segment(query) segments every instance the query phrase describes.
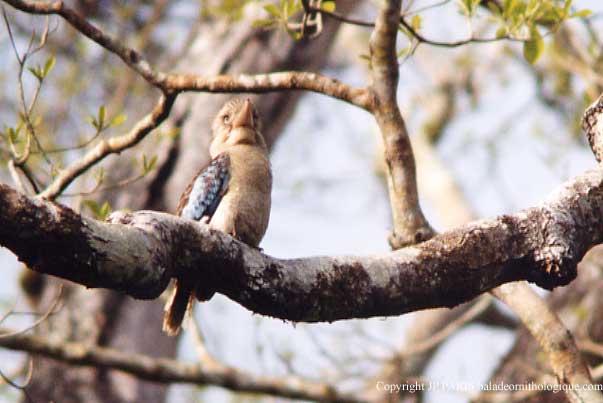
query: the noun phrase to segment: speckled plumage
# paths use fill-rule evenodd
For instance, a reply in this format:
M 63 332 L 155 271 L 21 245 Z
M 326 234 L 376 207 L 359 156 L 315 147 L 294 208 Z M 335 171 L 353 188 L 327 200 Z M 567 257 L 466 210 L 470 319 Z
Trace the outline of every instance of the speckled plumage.
M 212 141 L 210 147 L 211 162 L 195 176 L 182 195 L 177 211 L 179 216 L 208 224 L 213 228 L 220 230 L 252 246 L 258 246 L 268 226 L 271 200 L 272 175 L 265 142 L 259 130 L 260 122 L 257 113 L 249 100 L 236 99 L 227 103 L 219 112 L 212 125 Z M 186 312 L 190 312 L 195 297 L 201 301 L 209 299 L 213 294 L 211 288 L 198 283 L 192 278 L 182 277 L 176 280 L 173 294 L 167 304 L 163 328 L 171 336 L 178 333 Z
M 208 165 L 198 172 L 194 180 L 190 183 L 181 197 L 177 211 L 177 215 L 189 219 L 200 221 L 206 217 L 208 221 L 216 210 L 220 201 L 228 186 L 229 179 L 230 159 L 227 153 L 223 153 L 212 159 Z

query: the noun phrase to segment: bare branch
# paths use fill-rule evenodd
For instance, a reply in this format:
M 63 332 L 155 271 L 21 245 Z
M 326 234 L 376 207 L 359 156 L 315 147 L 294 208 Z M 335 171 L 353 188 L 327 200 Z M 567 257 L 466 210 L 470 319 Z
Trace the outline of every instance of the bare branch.
M 117 39 L 105 33 L 88 22 L 74 10 L 65 5 L 63 1 L 44 2 L 17 0 L 4 0 L 5 2 L 22 11 L 32 14 L 54 14 L 59 15 L 78 31 L 93 41 L 119 57 L 130 67 L 151 84 L 165 92 L 174 92 L 191 91 L 223 93 L 228 92 L 254 92 L 258 93 L 271 91 L 294 90 L 308 90 L 336 98 L 370 111 L 371 107 L 371 100 L 366 89 L 353 88 L 333 79 L 317 73 L 300 72 L 292 71 L 258 75 L 212 76 L 201 76 L 178 74 L 170 74 L 155 70 L 147 60 L 137 51 L 124 45 Z
M 288 320 L 311 322 L 393 315 L 429 308 L 455 306 L 506 282 L 525 279 L 549 289 L 566 284 L 575 278 L 577 263 L 589 248 L 603 241 L 603 173 L 591 171 L 566 183 L 552 199 L 540 206 L 494 219 L 477 221 L 437 236 L 426 242 L 386 254 L 367 256 L 314 257 L 287 260 L 270 257 L 218 231 L 168 214 L 146 211 L 112 214 L 112 223 L 104 223 L 78 215 L 68 208 L 54 203 L 21 195 L 6 185 L 0 185 L 0 244 L 9 248 L 32 269 L 71 280 L 90 287 L 102 287 L 122 291 L 140 299 L 157 298 L 165 288 L 170 278 L 193 272 L 210 287 L 258 313 Z
M 175 100 L 177 94 L 164 94 L 151 112 L 140 120 L 129 132 L 123 135 L 100 141 L 97 145 L 83 156 L 61 172 L 49 186 L 44 191 L 40 193 L 40 196 L 48 199 L 53 199 L 60 195 L 67 187 L 70 183 L 87 170 L 110 154 L 119 153 L 137 144 L 149 133 L 163 122 L 167 118 Z
M 295 377 L 283 377 L 273 378 L 251 374 L 232 367 L 220 366 L 203 367 L 197 364 L 182 363 L 172 359 L 162 358 L 154 358 L 144 355 L 127 353 L 116 349 L 86 345 L 79 343 L 53 339 L 35 335 L 17 334 L 10 337 L 0 339 L 0 347 L 42 355 L 74 365 L 116 369 L 153 382 L 170 383 L 184 383 L 221 386 L 234 391 L 267 394 L 286 398 L 325 402 L 358 403 L 365 401 L 355 396 L 339 392 L 330 385 L 308 381 Z M 1 328 L 0 333 L 14 333 L 9 329 Z
M 432 46 L 450 48 L 460 47 L 472 43 L 490 43 L 505 40 L 520 41 L 522 40 L 505 35 L 500 37 L 482 38 L 471 36 L 465 39 L 449 42 L 430 39 L 421 34 L 406 21 L 405 16 L 423 11 L 439 4 L 428 6 L 410 13 L 404 13 L 399 16 L 399 22 L 418 43 L 424 43 Z M 336 12 L 310 6 L 305 9 L 306 13 L 318 13 L 329 17 L 344 23 L 364 27 L 375 27 L 375 23 L 345 16 Z
M 399 353 L 397 355 L 400 360 L 412 355 L 420 354 L 433 349 L 447 339 L 452 334 L 475 319 L 488 309 L 492 304 L 492 297 L 485 295 L 467 310 L 444 327 L 425 340 L 409 345 Z
M 428 239 L 435 233 L 425 218 L 419 204 L 415 162 L 406 126 L 397 104 L 397 94 L 399 70 L 396 47 L 396 41 L 401 4 L 400 0 L 383 1 L 369 44 L 371 57 L 371 81 L 370 90 L 375 98 L 374 115 L 382 133 L 385 150 L 385 158 L 388 170 L 388 184 L 394 227 L 390 242 L 391 246 L 395 249 Z
M 193 91 L 227 93 L 245 92 L 254 93 L 262 93 L 279 90 L 306 90 L 326 95 L 357 106 L 368 111 L 372 111 L 372 100 L 365 88 L 354 88 L 318 73 L 288 71 L 265 74 L 249 75 L 232 75 L 202 76 L 182 74 L 167 74 L 164 81 L 165 88 L 178 91 Z
M 588 370 L 567 328 L 543 299 L 536 294 L 526 282 L 514 282 L 516 283 L 504 284 L 490 291 L 497 298 L 507 304 L 522 321 L 539 344 L 541 348 L 547 356 L 547 360 L 557 376 L 558 383 L 591 383 Z M 438 181 L 438 189 L 440 193 L 432 193 L 432 198 L 441 198 L 449 201 L 446 205 L 435 203 L 440 209 L 460 211 L 457 217 L 471 217 L 472 213 L 468 209 L 448 174 L 440 168 L 432 160 L 431 164 L 441 176 L 448 175 L 447 180 L 442 179 Z M 425 160 L 430 147 L 419 139 L 413 144 L 421 163 L 421 157 Z M 587 398 L 578 392 L 567 390 L 569 400 L 575 401 L 579 398 Z M 441 186 L 442 182 L 446 183 L 450 186 Z M 460 223 L 454 222 L 451 226 L 456 226 Z M 446 105 L 444 109 L 449 109 L 451 105 Z M 592 400 L 601 398 L 590 396 Z M 456 210 L 451 204 L 457 204 Z M 433 168 L 429 174 L 433 175 Z
M 578 385 L 590 385 L 592 381 L 588 367 L 582 357 L 573 337 L 554 312 L 524 283 L 517 284 L 506 284 L 494 290 L 493 294 L 507 304 L 520 318 L 522 322 L 527 328 L 547 355 L 548 361 L 556 375 L 559 384 Z M 566 391 L 566 395 L 570 402 L 603 402 L 603 397 L 600 392 L 590 388 L 573 388 Z
M 42 315 L 31 325 L 23 329 L 15 331 L 11 333 L 4 333 L 0 332 L 0 340 L 4 338 L 14 337 L 14 336 L 25 333 L 35 328 L 48 319 L 48 317 L 54 313 L 58 305 L 61 300 L 62 294 L 62 286 L 61 286 L 57 295 L 51 305 L 49 309 Z

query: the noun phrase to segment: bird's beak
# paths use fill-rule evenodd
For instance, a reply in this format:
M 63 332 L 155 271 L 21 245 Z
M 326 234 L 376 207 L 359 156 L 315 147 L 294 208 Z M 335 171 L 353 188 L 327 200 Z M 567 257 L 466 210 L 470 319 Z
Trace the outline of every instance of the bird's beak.
M 232 127 L 237 128 L 247 127 L 253 129 L 254 121 L 253 123 L 252 105 L 251 100 L 247 99 L 244 104 L 243 108 L 239 114 L 238 114 L 233 122 Z

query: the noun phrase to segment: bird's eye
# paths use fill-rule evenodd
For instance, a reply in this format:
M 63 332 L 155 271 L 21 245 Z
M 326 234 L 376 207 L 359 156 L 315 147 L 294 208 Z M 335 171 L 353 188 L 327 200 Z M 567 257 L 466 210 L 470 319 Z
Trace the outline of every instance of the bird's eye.
M 227 114 L 223 116 L 223 122 L 227 124 L 228 123 L 229 123 L 231 119 L 231 115 L 229 114 Z

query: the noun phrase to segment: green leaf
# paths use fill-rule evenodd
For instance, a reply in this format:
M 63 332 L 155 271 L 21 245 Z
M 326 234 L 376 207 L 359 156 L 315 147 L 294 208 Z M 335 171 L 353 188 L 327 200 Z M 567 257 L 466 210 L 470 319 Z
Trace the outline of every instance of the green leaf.
M 105 175 L 104 169 L 103 167 L 99 167 L 99 168 L 95 173 L 95 177 L 98 183 L 100 184 L 104 181 Z
M 408 47 L 404 47 L 406 48 L 403 48 L 399 51 L 397 53 L 397 57 L 400 58 L 407 55 L 410 50 L 410 48 Z
M 410 24 L 415 31 L 417 31 L 421 29 L 422 25 L 422 17 L 419 15 L 417 14 L 413 16 L 413 17 Z
M 503 26 L 504 27 L 500 27 L 496 32 L 496 38 L 498 39 L 503 38 L 507 36 L 508 32 L 507 28 Z
M 36 68 L 28 67 L 27 69 L 40 81 L 43 79 L 42 72 L 38 70 L 39 68 L 40 67 Z
M 100 220 L 104 220 L 109 215 L 110 211 L 110 205 L 107 200 L 100 206 L 97 201 L 89 199 L 83 201 L 83 205 L 89 209 L 92 212 L 96 219 Z
M 264 10 L 274 17 L 279 17 L 281 16 L 281 12 L 280 11 L 276 6 L 272 4 L 269 4 L 264 6 Z
M 285 25 L 285 27 L 284 27 L 289 36 L 296 40 L 302 39 L 301 38 L 301 32 L 290 29 L 289 27 Z
M 102 205 L 99 211 L 99 219 L 103 220 L 109 215 L 110 211 L 110 206 L 107 200 Z
M 460 0 L 459 3 L 461 13 L 467 15 L 471 15 L 471 4 L 472 4 L 471 0 Z
M 284 16 L 286 18 L 288 14 L 288 1 L 286 0 L 281 0 L 279 17 L 280 16 Z
M 94 216 L 98 216 L 97 215 L 100 210 L 100 208 L 98 204 L 95 200 L 84 200 L 83 203 L 83 205 L 89 209 L 94 215 Z
M 576 18 L 582 18 L 589 17 L 591 14 L 592 16 L 592 10 L 588 9 L 583 9 L 572 14 L 571 17 Z
M 252 26 L 256 28 L 266 28 L 275 26 L 277 23 L 279 21 L 274 19 L 271 18 L 267 19 L 258 19 L 253 21 Z
M 106 113 L 106 107 L 103 105 L 102 104 L 99 108 L 98 115 L 98 124 L 101 129 L 104 128 L 104 125 Z
M 157 156 L 153 156 L 148 163 L 147 168 L 147 172 L 151 171 L 154 167 L 157 161 Z
M 100 130 L 100 128 L 97 121 L 96 117 L 89 115 L 87 119 L 90 124 L 97 130 Z
M 43 77 L 46 77 L 49 72 L 51 71 L 55 64 L 56 60 L 54 56 L 50 56 L 47 60 L 44 66 L 42 71 L 43 75 Z
M 118 115 L 112 118 L 108 125 L 109 126 L 117 126 L 124 122 L 126 119 L 127 118 L 125 114 L 121 113 L 123 114 L 118 114 Z
M 142 167 L 143 175 L 147 174 L 152 170 L 155 165 L 157 161 L 157 156 L 153 156 L 149 161 L 144 153 L 142 156 Z
M 493 2 L 488 2 L 487 5 L 491 12 L 496 16 L 500 16 L 501 12 L 501 11 L 498 5 L 497 5 Z
M 336 6 L 335 1 L 323 1 L 321 5 L 321 9 L 328 12 L 334 12 L 336 8 Z
M 523 51 L 524 58 L 531 64 L 535 63 L 541 55 L 544 49 L 544 42 L 542 37 L 536 27 L 532 27 L 531 32 L 531 39 L 524 42 Z

